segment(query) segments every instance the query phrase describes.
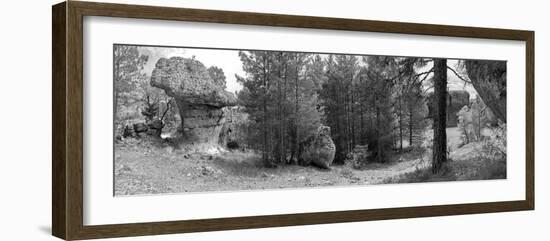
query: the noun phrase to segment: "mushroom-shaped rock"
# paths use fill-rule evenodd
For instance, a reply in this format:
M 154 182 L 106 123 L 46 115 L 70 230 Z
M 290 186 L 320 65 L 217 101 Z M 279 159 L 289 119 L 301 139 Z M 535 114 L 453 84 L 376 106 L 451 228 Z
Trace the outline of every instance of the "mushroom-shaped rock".
M 500 120 L 506 123 L 506 78 L 507 70 L 505 61 L 468 60 L 465 63 L 465 64 L 469 79 L 472 81 L 473 86 L 483 101 L 491 110 L 496 116 Z
M 194 105 L 206 105 L 219 108 L 227 106 L 232 106 L 236 104 L 236 99 L 233 94 L 225 90 L 224 83 L 212 80 L 205 66 L 200 61 L 193 59 L 178 57 L 173 57 L 169 59 L 162 58 L 157 61 L 155 68 L 152 73 L 151 80 L 151 85 L 165 90 L 166 94 L 179 100 L 187 102 Z
M 179 57 L 173 57 L 169 59 L 162 58 L 157 61 L 155 68 L 152 73 L 150 83 L 153 86 L 164 90 L 167 95 L 173 97 L 176 101 L 181 119 L 181 124 L 179 130 L 186 140 L 195 144 L 204 143 L 217 144 L 220 131 L 225 120 L 224 116 L 224 112 L 222 108 L 235 105 L 237 101 L 233 94 L 225 90 L 225 85 L 223 82 L 215 81 L 211 78 L 206 68 L 199 60 Z

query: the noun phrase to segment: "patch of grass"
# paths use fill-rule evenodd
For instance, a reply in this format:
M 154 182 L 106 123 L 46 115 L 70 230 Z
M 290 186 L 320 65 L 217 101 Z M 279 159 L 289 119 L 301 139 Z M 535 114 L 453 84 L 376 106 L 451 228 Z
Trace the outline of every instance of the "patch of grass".
M 384 181 L 384 183 L 409 183 L 432 182 L 446 181 L 469 180 L 481 180 L 502 179 L 506 179 L 506 161 L 502 159 L 490 159 L 477 157 L 469 160 L 455 161 L 450 160 L 442 165 L 441 169 L 438 173 L 433 174 L 430 165 L 419 167 L 417 167 L 415 171 L 399 175 L 399 176 L 390 178 Z
M 417 167 L 415 171 L 399 175 L 400 176 L 390 178 L 384 181 L 384 183 L 412 183 L 429 182 L 448 181 L 452 181 L 456 180 L 456 176 L 454 175 L 451 165 L 446 163 L 442 165 L 441 169 L 437 174 L 433 174 L 430 166 Z
M 351 169 L 344 168 L 340 170 L 340 173 L 343 177 L 348 178 L 353 178 L 354 176 L 353 171 L 349 170 Z
M 506 159 L 494 159 L 482 158 L 478 158 L 475 160 L 471 160 L 480 163 L 476 170 L 469 173 L 463 176 L 463 180 L 481 180 L 502 179 L 506 179 L 507 175 L 506 170 Z

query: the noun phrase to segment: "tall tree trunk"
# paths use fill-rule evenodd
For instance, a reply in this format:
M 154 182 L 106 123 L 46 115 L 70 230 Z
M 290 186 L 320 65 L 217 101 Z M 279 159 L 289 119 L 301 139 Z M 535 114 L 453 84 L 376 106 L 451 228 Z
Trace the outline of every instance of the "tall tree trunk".
M 282 163 L 282 141 L 283 137 L 282 132 L 282 91 L 281 83 L 282 73 L 282 69 L 280 65 L 279 67 L 279 75 L 277 79 L 277 111 L 277 134 L 278 132 L 277 148 L 276 153 L 277 151 L 277 161 L 278 163 Z M 279 53 L 279 64 L 281 64 L 282 60 L 282 53 L 283 52 Z
M 264 57 L 263 74 L 263 85 L 264 89 L 263 108 L 263 139 L 264 149 L 262 158 L 263 158 L 264 163 L 268 164 L 269 163 L 269 159 L 268 136 L 268 128 L 267 121 L 268 123 L 267 108 L 267 88 L 268 90 L 267 83 L 267 53 Z
M 413 142 L 413 115 L 412 106 L 409 106 L 409 123 L 409 146 L 412 146 Z
M 296 67 L 295 72 L 296 70 L 295 87 L 295 133 L 296 139 L 295 137 L 294 148 L 296 154 L 296 158 L 298 159 L 299 143 L 300 138 L 299 133 L 299 123 L 298 119 L 299 115 L 299 92 L 298 77 L 299 79 L 298 70 L 297 63 L 296 63 Z M 296 55 L 296 62 L 298 57 Z
M 355 131 L 356 133 L 355 126 L 355 118 L 354 109 L 353 107 L 355 102 L 354 95 L 355 91 L 354 93 L 353 83 L 352 85 L 351 94 L 351 135 L 352 137 L 351 150 L 353 150 L 353 148 L 356 144 L 356 136 Z
M 452 96 L 451 95 L 447 95 L 446 108 L 449 110 L 452 108 L 453 104 Z M 447 123 L 451 123 L 451 113 L 452 115 L 451 111 L 447 111 L 446 110 L 446 115 Z M 448 87 L 447 89 L 447 94 L 448 92 Z
M 376 150 L 377 153 L 376 158 L 377 162 L 381 162 L 383 161 L 382 156 L 383 149 L 382 148 L 381 135 L 381 131 L 380 110 L 380 101 L 378 96 L 377 93 L 374 93 L 373 104 L 373 106 L 375 110 L 375 130 Z
M 285 132 L 286 134 L 287 126 L 287 122 L 286 109 L 284 104 L 282 109 L 283 115 L 281 133 L 283 137 L 281 143 L 282 144 L 283 156 L 286 162 L 287 145 L 286 138 Z M 283 102 L 287 102 L 287 77 L 288 67 L 286 63 L 284 65 L 284 69 L 283 73 L 284 77 L 283 94 Z
M 363 145 L 364 145 L 364 119 L 363 114 L 364 116 L 363 109 L 363 101 L 360 101 L 360 133 L 360 144 Z
M 371 98 L 372 101 L 370 111 L 371 111 L 371 115 L 369 117 L 369 130 L 372 134 L 372 130 L 374 129 L 373 119 L 372 114 L 373 116 L 376 112 L 376 93 L 374 92 L 370 93 L 373 95 Z M 370 136 L 369 138 L 371 138 Z
M 447 63 L 446 59 L 434 59 L 434 107 L 433 130 L 434 133 L 433 146 L 432 172 L 437 173 L 440 169 L 442 165 L 447 159 L 447 149 L 446 128 L 447 86 Z
M 338 137 L 337 138 L 337 148 L 336 146 L 337 151 L 341 154 L 346 147 L 344 142 L 345 140 L 345 127 L 344 127 L 342 122 L 344 118 L 344 114 L 345 114 L 343 111 L 341 97 L 340 98 L 341 91 L 341 87 L 339 82 L 335 87 L 335 97 L 336 101 L 335 110 L 336 116 L 335 114 L 336 121 Z
M 348 103 L 346 91 L 345 86 L 342 86 L 342 93 L 341 93 L 343 97 L 342 102 L 342 106 L 341 104 L 343 111 L 344 111 L 342 116 L 344 124 L 344 146 L 346 154 L 348 152 L 349 144 L 349 136 L 348 109 Z
M 381 140 L 380 129 L 381 131 L 380 112 L 380 108 L 377 104 L 376 109 L 376 132 L 377 150 L 377 160 L 378 162 L 382 162 L 382 153 Z
M 401 97 L 402 99 L 401 93 L 398 97 L 399 119 L 399 124 L 400 142 L 400 151 L 404 150 L 403 149 L 403 121 L 402 108 L 402 104 Z
M 344 101 L 346 113 L 346 148 L 347 146 L 346 154 L 350 152 L 351 137 L 350 136 L 351 132 L 350 119 L 350 104 L 349 85 L 346 89 L 345 94 L 345 99 Z

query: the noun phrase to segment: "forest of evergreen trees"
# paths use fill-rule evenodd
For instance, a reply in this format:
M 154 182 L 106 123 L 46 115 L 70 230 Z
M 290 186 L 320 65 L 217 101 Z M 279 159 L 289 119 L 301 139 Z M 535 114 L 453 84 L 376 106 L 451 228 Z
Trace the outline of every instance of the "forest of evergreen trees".
M 242 61 L 246 76 L 237 76 L 238 81 L 244 86 L 238 94 L 238 98 L 253 122 L 255 132 L 251 136 L 254 148 L 262 151 L 263 160 L 270 165 L 296 162 L 300 143 L 313 134 L 318 125 L 323 124 L 331 128 L 331 136 L 336 146 L 335 163 L 344 163 L 355 147 L 368 145 L 371 161 L 386 162 L 392 150 L 398 150 L 420 144 L 420 139 L 430 122 L 427 118 L 426 93 L 433 88 L 435 95 L 443 95 L 442 108 L 434 118 L 445 115 L 446 76 L 447 68 L 445 60 L 420 58 L 301 53 L 269 51 L 240 51 L 239 55 Z M 446 159 L 445 118 L 435 122 L 434 127 L 443 127 L 443 134 L 436 131 L 436 135 L 444 135 L 440 138 L 434 137 L 444 147 L 443 152 L 434 151 L 434 159 L 441 163 Z M 439 83 L 434 86 L 434 79 Z
M 447 112 L 449 107 L 447 76 L 454 74 L 464 85 L 472 83 L 467 76 L 471 74 L 481 79 L 505 77 L 505 63 L 497 61 L 472 61 L 458 60 L 454 66 L 449 66 L 446 59 L 430 58 L 307 53 L 278 51 L 236 51 L 244 74 L 234 76 L 243 89 L 236 92 L 238 111 L 246 115 L 246 130 L 239 134 L 241 140 L 232 144 L 261 153 L 261 159 L 266 166 L 275 166 L 287 164 L 300 164 L 300 151 L 322 125 L 330 127 L 330 137 L 335 146 L 334 163 L 344 164 L 355 156 L 358 150 L 367 150 L 367 156 L 360 161 L 367 163 L 373 162 L 384 163 L 389 161 L 393 153 L 407 151 L 418 147 L 431 149 L 432 172 L 437 173 L 449 154 L 446 132 L 448 117 L 456 113 Z M 163 133 L 177 132 L 186 136 L 184 122 L 186 111 L 194 124 L 201 124 L 205 134 L 210 126 L 200 122 L 202 118 L 214 118 L 213 113 L 223 113 L 206 106 L 197 105 L 180 108 L 183 99 L 177 99 L 151 84 L 151 75 L 142 71 L 149 59 L 135 46 L 117 45 L 114 49 L 114 83 L 115 131 L 123 137 L 145 130 L 160 138 Z M 459 126 L 464 144 L 482 140 L 482 129 L 489 123 L 496 123 L 494 115 L 491 121 L 486 120 L 494 108 L 501 113 L 500 102 L 493 101 L 486 107 L 478 96 L 474 104 L 466 97 L 463 110 L 459 114 Z M 204 80 L 219 89 L 211 93 L 203 92 L 204 99 L 226 89 L 226 77 L 223 69 L 214 65 L 207 67 L 194 57 L 180 60 L 190 69 L 174 69 L 169 71 L 190 72 L 177 82 L 183 88 L 188 80 L 197 85 Z M 194 80 L 194 74 L 208 79 Z M 433 130 L 433 137 L 426 138 L 429 130 Z M 501 88 L 499 97 L 506 93 Z M 484 94 L 498 93 L 491 90 Z M 504 124 L 506 119 L 498 118 Z M 223 130 L 232 129 L 225 126 Z M 195 110 L 184 108 L 200 108 Z

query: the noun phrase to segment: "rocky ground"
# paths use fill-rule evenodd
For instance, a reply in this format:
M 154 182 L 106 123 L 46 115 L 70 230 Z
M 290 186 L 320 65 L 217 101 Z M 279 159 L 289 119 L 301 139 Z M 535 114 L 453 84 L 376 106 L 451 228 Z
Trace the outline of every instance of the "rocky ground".
M 210 153 L 187 153 L 169 148 L 158 149 L 154 147 L 146 148 L 120 144 L 117 148 L 115 171 L 115 195 L 122 195 L 193 192 L 212 191 L 224 191 L 264 189 L 316 187 L 354 184 L 359 185 L 382 183 L 385 179 L 393 176 L 414 171 L 420 162 L 420 153 L 407 153 L 394 157 L 391 162 L 382 164 L 372 163 L 358 170 L 346 165 L 333 165 L 330 171 L 309 166 L 307 167 L 296 165 L 283 166 L 275 168 L 264 168 L 259 160 L 261 155 L 249 152 L 233 151 L 219 152 L 215 149 Z
M 420 148 L 414 150 L 393 153 L 392 160 L 386 163 L 372 163 L 357 169 L 347 165 L 333 165 L 330 171 L 313 167 L 306 167 L 295 165 L 282 166 L 277 168 L 265 168 L 259 161 L 260 155 L 252 152 L 232 151 L 226 151 L 213 148 L 194 152 L 187 150 L 176 150 L 171 147 L 162 147 L 148 145 L 144 140 L 129 139 L 116 145 L 115 164 L 115 195 L 122 195 L 197 192 L 228 191 L 262 189 L 293 188 L 375 184 L 388 183 L 458 180 L 489 179 L 486 169 L 499 168 L 499 172 L 504 166 L 504 177 L 500 176 L 497 178 L 505 178 L 505 163 L 493 163 L 471 155 L 479 151 L 479 145 L 471 144 L 460 148 L 456 147 L 451 153 L 452 163 L 452 173 L 445 173 L 435 177 L 426 172 L 429 168 L 429 153 Z M 459 136 L 458 132 L 450 127 L 449 134 L 449 143 L 454 146 Z

